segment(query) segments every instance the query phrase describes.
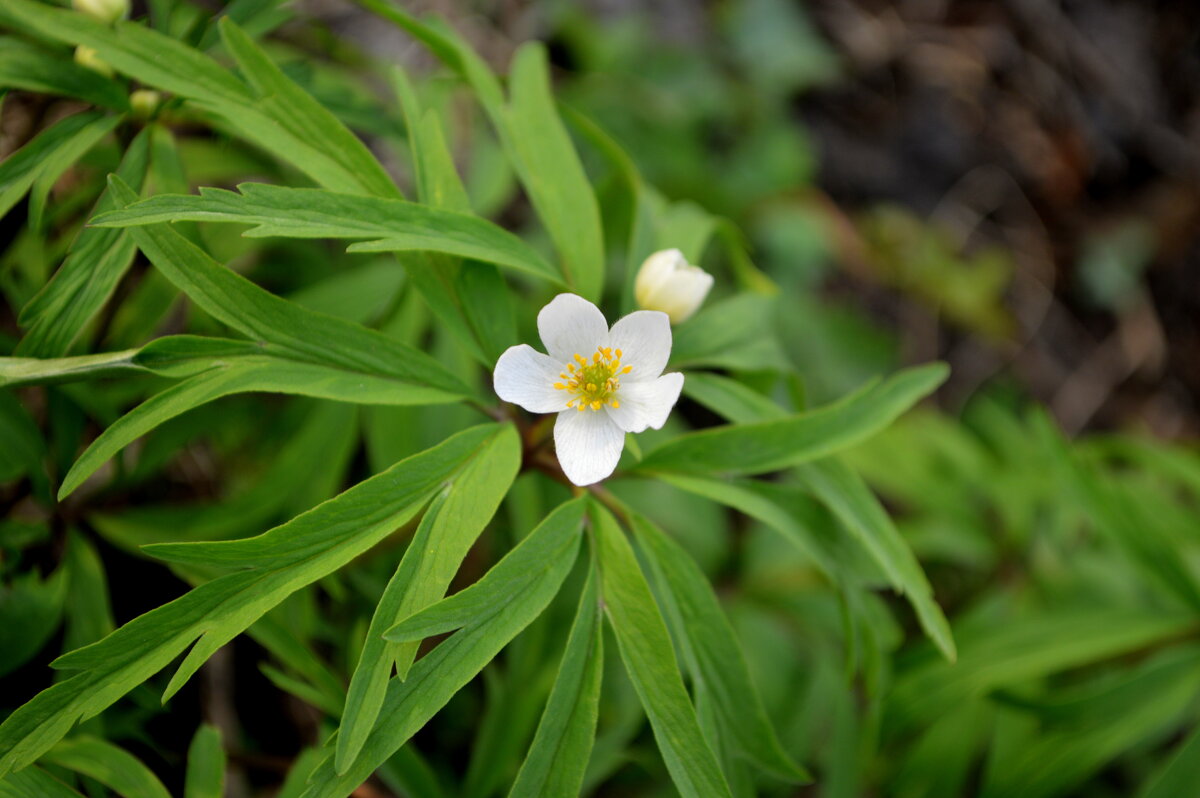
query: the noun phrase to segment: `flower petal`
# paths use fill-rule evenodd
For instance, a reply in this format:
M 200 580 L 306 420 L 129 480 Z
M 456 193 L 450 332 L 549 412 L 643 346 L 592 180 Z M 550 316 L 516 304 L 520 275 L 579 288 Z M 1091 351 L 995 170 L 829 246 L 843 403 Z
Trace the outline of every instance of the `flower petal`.
M 620 459 L 624 444 L 624 433 L 604 412 L 567 410 L 560 413 L 556 421 L 554 431 L 555 447 L 559 462 L 565 474 L 572 483 L 581 487 L 600 481 L 612 474 Z
M 549 355 L 559 361 L 559 368 L 577 354 L 587 358 L 599 347 L 608 345 L 608 326 L 603 314 L 594 304 L 574 294 L 560 294 L 542 308 L 538 316 L 539 333 Z
M 565 392 L 553 388 L 555 382 L 563 382 L 559 376 L 563 364 L 549 356 L 538 352 L 528 345 L 523 344 L 508 348 L 498 359 L 494 372 L 494 390 L 501 399 L 514 403 L 531 412 L 538 413 L 556 412 L 564 409 L 567 399 Z
M 609 335 L 609 347 L 622 350 L 622 364 L 632 366 L 632 371 L 622 378 L 622 385 L 627 381 L 651 381 L 660 375 L 669 358 L 672 345 L 672 337 L 669 317 L 665 313 L 657 311 L 636 311 L 618 320 L 613 326 Z
M 658 430 L 662 427 L 679 397 L 684 380 L 684 375 L 676 372 L 663 375 L 652 381 L 623 383 L 617 395 L 619 407 L 606 406 L 605 410 L 614 423 L 626 432 L 637 433 L 644 431 L 648 427 Z

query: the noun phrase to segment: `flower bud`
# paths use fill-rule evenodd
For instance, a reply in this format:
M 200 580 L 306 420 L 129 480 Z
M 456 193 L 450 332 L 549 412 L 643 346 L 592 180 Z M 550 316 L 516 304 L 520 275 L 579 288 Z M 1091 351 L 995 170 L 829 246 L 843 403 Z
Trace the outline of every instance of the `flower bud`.
M 76 48 L 74 55 L 74 59 L 77 64 L 107 77 L 111 77 L 113 73 L 112 67 L 98 56 L 98 51 L 93 48 L 81 45 Z
M 713 283 L 713 276 L 696 266 L 689 265 L 679 249 L 660 250 L 651 255 L 643 262 L 635 281 L 635 298 L 642 309 L 661 311 L 667 313 L 672 323 L 677 324 L 692 316 L 703 302 Z
M 72 6 L 78 11 L 106 23 L 111 23 L 129 16 L 130 10 L 130 0 L 72 0 Z
M 162 99 L 161 94 L 157 91 L 145 89 L 139 89 L 130 93 L 129 102 L 133 116 L 138 119 L 149 119 L 157 109 Z

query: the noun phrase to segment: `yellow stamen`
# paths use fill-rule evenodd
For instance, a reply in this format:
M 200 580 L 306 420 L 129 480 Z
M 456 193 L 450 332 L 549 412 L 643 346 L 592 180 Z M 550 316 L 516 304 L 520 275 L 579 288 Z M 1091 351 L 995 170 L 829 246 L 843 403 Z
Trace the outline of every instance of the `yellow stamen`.
M 565 407 L 582 411 L 587 408 L 597 412 L 606 405 L 619 408 L 617 397 L 620 386 L 620 377 L 633 371 L 632 366 L 623 366 L 620 361 L 623 351 L 606 346 L 597 348 L 589 358 L 577 353 L 572 356 L 572 361 L 565 364 L 565 370 L 559 376 L 566 382 L 554 382 L 554 389 L 566 391 L 570 396 Z

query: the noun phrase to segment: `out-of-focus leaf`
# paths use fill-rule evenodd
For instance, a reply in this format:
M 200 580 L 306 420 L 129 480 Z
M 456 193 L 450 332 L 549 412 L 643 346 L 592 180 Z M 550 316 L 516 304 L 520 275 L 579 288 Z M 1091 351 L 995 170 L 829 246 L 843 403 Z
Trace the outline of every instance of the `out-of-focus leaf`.
M 1095 663 L 1195 630 L 1197 623 L 1193 616 L 1148 610 L 1092 607 L 1043 613 L 1020 622 L 993 625 L 966 638 L 958 636 L 959 655 L 957 663 L 929 662 L 898 677 L 889 702 L 896 728 L 905 729 L 947 711 L 963 699 L 984 696 L 997 689 L 1021 683 L 1070 668 Z
M 509 798 L 547 798 L 580 794 L 584 774 L 594 743 L 603 666 L 603 630 L 600 621 L 596 574 L 591 571 L 581 595 L 576 617 L 571 629 L 555 683 L 542 715 L 536 734 L 509 794 Z
M 63 644 L 64 651 L 69 651 L 97 641 L 112 632 L 114 624 L 109 598 L 108 585 L 103 565 L 93 545 L 78 532 L 72 531 L 68 538 L 65 563 L 69 576 L 65 606 L 66 628 Z
M 704 308 L 694 317 L 675 328 L 671 362 L 678 367 L 707 366 L 737 370 L 786 370 L 788 363 L 771 331 L 777 303 L 776 298 L 759 294 L 743 293 Z
M 906 596 L 913 608 L 922 627 L 948 660 L 952 662 L 956 659 L 955 645 L 949 624 L 933 596 L 932 588 L 912 550 L 901 536 L 886 511 L 858 474 L 839 460 L 829 459 L 800 466 L 799 471 L 801 478 L 817 498 L 830 509 L 878 563 L 894 589 Z
M 60 568 L 44 580 L 34 571 L 17 576 L 7 585 L 0 584 L 0 676 L 13 671 L 34 656 L 57 630 L 60 622 L 68 586 L 66 568 Z
M 396 644 L 385 641 L 382 634 L 399 621 L 441 600 L 471 546 L 495 513 L 520 468 L 521 448 L 518 434 L 508 426 L 447 484 L 427 511 L 400 564 L 377 605 L 346 699 L 337 745 L 336 767 L 343 773 L 355 759 L 376 721 L 394 665 L 398 676 L 404 679 L 417 653 L 417 644 Z
M 1167 763 L 1151 778 L 1147 780 L 1138 796 L 1142 798 L 1175 798 L 1186 794 L 1200 782 L 1200 726 L 1197 726 L 1179 746 Z
M 685 798 L 716 798 L 730 795 L 729 788 L 717 760 L 702 734 L 694 708 L 685 688 L 667 629 L 631 547 L 608 510 L 595 506 L 592 512 L 604 607 L 616 637 L 622 659 L 653 728 L 656 741 L 674 783 Z
M 491 424 L 466 430 L 432 449 L 408 459 L 281 526 L 256 537 L 229 542 L 164 544 L 154 547 L 154 555 L 178 563 L 241 569 L 196 587 L 187 594 L 129 622 L 99 642 L 60 657 L 54 667 L 80 672 L 40 693 L 0 723 L 0 775 L 29 764 L 61 738 L 78 721 L 92 717 L 173 660 L 196 640 L 165 692 L 171 696 L 211 654 L 296 590 L 338 569 L 413 517 L 434 491 L 498 432 Z
M 0 778 L 0 798 L 83 798 L 83 796 L 36 766 L 33 766 Z
M 405 680 L 392 678 L 377 724 L 355 762 L 340 776 L 334 769 L 332 753 L 313 775 L 304 798 L 341 798 L 347 795 L 404 744 L 473 677 L 550 603 L 575 561 L 580 539 L 580 526 L 585 506 L 584 499 L 576 499 L 558 507 L 477 583 L 415 615 L 391 630 L 406 640 L 462 627 L 415 664 Z
M 51 183 L 114 128 L 120 120 L 120 116 L 107 116 L 98 112 L 90 111 L 72 115 L 45 129 L 24 146 L 0 162 L 0 217 L 4 216 L 38 181 L 46 180 Z
M 222 798 L 224 791 L 226 759 L 220 732 L 216 727 L 203 723 L 198 729 L 189 746 L 185 779 L 184 798 Z
M 652 450 L 635 468 L 639 471 L 676 471 L 692 473 L 712 473 L 751 474 L 777 470 L 827 456 L 877 433 L 944 381 L 949 371 L 943 364 L 932 364 L 903 371 L 882 382 L 873 382 L 838 402 L 807 413 L 775 421 L 717 427 L 683 435 Z
M 42 756 L 41 761 L 71 770 L 92 778 L 110 788 L 125 798 L 170 798 L 170 794 L 151 770 L 137 758 L 120 748 L 99 738 L 87 736 L 79 736 L 61 741 Z
M 481 217 L 402 200 L 337 193 L 321 189 L 295 188 L 243 182 L 237 192 L 214 188 L 201 188 L 199 195 L 158 195 L 103 214 L 92 221 L 99 227 L 139 226 L 179 220 L 241 223 L 255 225 L 243 235 L 250 237 L 340 238 L 365 239 L 349 246 L 351 252 L 433 251 L 490 262 L 555 282 L 561 281 L 554 267 L 518 237 Z
M 0 89 L 12 88 L 71 97 L 118 111 L 127 111 L 129 107 L 127 93 L 118 82 L 95 71 L 77 64 L 74 60 L 57 53 L 51 53 L 38 46 L 10 37 L 0 37 Z
M 1181 724 L 1200 687 L 1200 671 L 1197 667 L 1197 651 L 1193 648 L 1172 651 L 1153 659 L 1138 669 L 1135 677 L 1117 682 L 1112 688 L 1090 698 L 1095 708 L 1082 708 L 1087 715 L 1078 722 L 1046 727 L 1037 737 L 1023 741 L 1020 747 L 995 758 L 985 774 L 981 795 L 985 798 L 1041 798 L 1064 794 L 1123 752 L 1140 743 L 1156 740 Z

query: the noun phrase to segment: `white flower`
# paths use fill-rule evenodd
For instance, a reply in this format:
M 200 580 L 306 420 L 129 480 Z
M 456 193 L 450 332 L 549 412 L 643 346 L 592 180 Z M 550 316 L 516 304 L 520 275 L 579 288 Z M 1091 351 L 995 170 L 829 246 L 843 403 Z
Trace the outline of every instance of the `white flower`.
M 637 275 L 635 285 L 635 295 L 640 308 L 665 312 L 672 323 L 677 324 L 692 316 L 702 303 L 713 284 L 713 277 L 702 269 L 688 264 L 680 249 L 669 249 L 655 252 L 644 261 Z
M 625 316 L 609 328 L 603 314 L 594 304 L 574 294 L 560 294 L 538 313 L 538 331 L 548 354 L 543 354 L 524 344 L 508 348 L 497 361 L 494 374 L 494 388 L 501 398 L 534 413 L 559 413 L 554 430 L 555 449 L 562 469 L 571 482 L 582 487 L 600 481 L 613 473 L 623 449 L 625 433 L 662 428 L 684 385 L 682 373 L 661 374 L 671 351 L 672 339 L 668 316 L 657 311 L 638 311 Z
M 72 6 L 78 11 L 106 23 L 110 23 L 129 16 L 130 8 L 130 0 L 72 0 Z

